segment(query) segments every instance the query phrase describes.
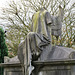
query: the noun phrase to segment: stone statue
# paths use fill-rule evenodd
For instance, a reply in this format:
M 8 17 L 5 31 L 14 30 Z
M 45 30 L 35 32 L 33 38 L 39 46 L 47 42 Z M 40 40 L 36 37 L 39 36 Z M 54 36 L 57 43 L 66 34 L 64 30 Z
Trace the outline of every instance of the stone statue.
M 19 45 L 18 54 L 18 58 L 17 57 L 17 56 L 13 58 L 10 59 L 10 58 L 5 57 L 5 62 L 7 63 L 3 64 L 4 70 L 4 75 L 31 75 L 75 75 L 75 50 L 73 50 L 73 49 L 60 46 L 52 46 L 51 43 L 51 34 L 55 36 L 56 36 L 57 40 L 60 35 L 61 37 L 61 31 L 63 16 L 63 10 L 60 5 L 59 7 L 59 12 L 60 12 L 58 16 L 51 16 L 47 10 L 43 8 L 41 9 L 33 15 L 32 22 L 33 23 L 31 27 L 31 32 L 28 33 L 26 37 L 24 42 L 23 42 Z M 0 64 L 1 67 L 3 65 L 1 64 Z M 20 60 L 20 62 L 18 61 Z M 15 63 L 12 63 L 13 62 Z M 22 73 L 23 71 L 23 74 Z M 18 59 L 19 58 L 19 60 Z
M 52 16 L 52 21 L 53 25 L 51 27 L 51 34 L 55 36 L 56 36 L 57 40 L 60 35 L 61 37 L 62 29 L 61 31 L 62 27 L 62 23 L 64 14 L 64 11 L 60 5 L 59 8 L 59 12 L 58 16 Z
M 18 56 L 19 59 L 22 64 L 24 64 L 24 75 L 31 75 L 32 72 L 34 68 L 34 66 L 32 66 L 32 61 L 38 60 L 42 61 L 40 60 L 46 60 L 48 52 L 50 52 L 52 50 L 51 41 L 51 26 L 56 25 L 57 24 L 59 28 L 56 30 L 62 29 L 61 28 L 60 24 L 61 25 L 62 16 L 62 12 L 59 12 L 61 13 L 57 16 L 59 17 L 55 17 L 51 16 L 49 12 L 44 8 L 41 8 L 43 9 L 39 9 L 41 10 L 37 12 L 33 15 L 32 19 L 31 32 L 28 33 L 26 37 L 24 42 L 23 42 L 19 45 Z M 56 31 L 55 30 L 57 29 L 53 29 L 52 27 L 52 35 L 59 36 L 60 34 L 61 33 L 57 34 L 55 33 Z M 45 54 L 45 57 L 43 57 L 43 54 Z M 44 52 L 46 53 L 43 53 Z

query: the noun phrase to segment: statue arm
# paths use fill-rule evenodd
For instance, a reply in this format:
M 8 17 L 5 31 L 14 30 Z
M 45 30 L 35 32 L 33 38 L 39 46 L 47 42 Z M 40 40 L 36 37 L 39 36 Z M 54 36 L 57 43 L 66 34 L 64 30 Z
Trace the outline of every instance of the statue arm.
M 47 25 L 51 25 L 52 23 L 52 21 L 51 16 L 49 12 L 46 12 L 45 18 L 46 22 Z
M 51 31 L 52 35 L 56 36 L 58 38 L 60 35 L 61 37 L 62 29 L 61 31 L 62 27 L 62 24 L 63 20 L 64 12 L 63 8 L 59 5 L 59 12 L 58 16 L 52 16 L 53 25 L 51 27 Z
M 64 11 L 64 10 L 59 4 L 59 12 L 58 17 L 61 19 L 61 23 L 63 21 Z

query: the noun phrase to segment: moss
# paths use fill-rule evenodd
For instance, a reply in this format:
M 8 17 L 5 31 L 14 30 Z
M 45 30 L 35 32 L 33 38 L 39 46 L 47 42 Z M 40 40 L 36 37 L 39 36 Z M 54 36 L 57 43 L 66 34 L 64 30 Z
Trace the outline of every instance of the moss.
M 41 24 L 41 33 L 45 35 L 46 36 L 47 36 L 47 32 L 45 22 L 45 13 L 48 11 L 45 10 L 43 11 L 39 11 L 34 14 L 33 19 L 33 32 L 37 32 L 38 30 L 37 31 L 38 28 L 38 24 L 39 26 L 38 22 L 42 23 Z M 40 17 L 40 21 L 39 21 L 39 17 Z
M 38 11 L 38 12 L 34 14 L 33 21 L 33 31 L 36 32 L 38 24 L 38 20 L 40 11 Z
M 46 11 L 45 9 L 42 13 L 41 11 L 41 21 L 42 29 L 42 33 L 45 35 L 47 35 L 47 32 L 45 22 L 45 15 Z

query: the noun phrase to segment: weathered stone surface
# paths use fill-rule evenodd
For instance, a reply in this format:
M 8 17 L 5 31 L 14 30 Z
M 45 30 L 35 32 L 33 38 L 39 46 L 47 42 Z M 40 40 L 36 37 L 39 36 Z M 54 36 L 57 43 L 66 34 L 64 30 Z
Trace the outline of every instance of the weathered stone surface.
M 75 60 L 75 50 L 74 50 L 70 48 L 60 46 L 56 46 L 52 48 L 52 51 L 48 51 L 48 53 L 46 50 L 42 52 L 42 53 L 38 61 L 36 62 L 37 64 L 36 63 L 37 67 L 36 65 L 37 68 L 35 68 L 35 72 L 34 70 L 33 75 L 75 75 L 75 65 L 73 63 L 74 61 L 71 61 L 74 59 Z
M 10 59 L 9 60 L 10 64 L 11 62 L 13 63 L 17 62 L 16 63 L 18 62 L 19 64 L 20 62 L 18 58 L 18 56 L 16 56 Z
M 64 60 L 66 59 L 62 60 L 58 60 L 44 61 L 39 62 L 41 61 L 35 61 L 36 68 L 35 69 L 32 75 L 75 75 L 75 60 L 70 60 L 72 59 L 68 60 Z
M 33 23 L 31 27 L 32 31 L 33 32 L 29 32 L 26 37 L 24 41 L 25 42 L 23 42 L 19 45 L 18 54 L 18 58 L 17 56 L 12 58 L 11 59 L 7 57 L 5 58 L 5 62 L 4 64 L 0 64 L 0 66 L 4 66 L 5 67 L 4 70 L 4 75 L 32 75 L 30 74 L 35 75 L 75 75 L 75 51 L 72 49 L 64 47 L 58 46 L 56 46 L 52 47 L 51 42 L 51 28 L 52 30 L 52 35 L 56 35 L 54 36 L 59 37 L 61 34 L 61 30 L 62 24 L 61 24 L 63 17 L 63 10 L 60 5 L 59 7 L 60 11 L 60 14 L 59 15 L 54 17 L 55 16 L 51 16 L 47 10 L 43 9 L 42 9 L 34 14 L 33 17 L 32 21 Z
M 53 49 L 51 51 L 47 50 L 44 50 L 41 54 L 40 58 L 38 60 L 42 61 L 40 60 L 47 61 L 48 61 L 52 59 L 58 60 L 57 59 L 63 60 L 61 59 L 75 59 L 75 50 L 71 48 L 64 47 L 60 46 L 56 46 L 51 48 Z
M 33 70 L 32 75 L 75 75 L 75 51 L 73 49 L 59 46 L 55 46 L 57 47 L 53 47 L 52 50 L 53 51 L 49 51 L 45 53 L 45 50 L 42 55 L 41 53 L 42 56 L 40 56 L 39 60 L 34 62 L 33 60 L 33 64 L 35 67 L 34 72 Z M 5 65 L 4 68 L 5 66 L 4 71 L 4 75 L 23 75 L 23 68 L 24 70 L 23 65 L 22 67 L 17 56 L 8 60 L 10 61 L 8 62 L 7 62 L 3 65 Z M 40 58 L 44 60 L 42 60 L 40 62 Z
M 4 60 L 5 63 L 0 64 L 0 66 L 3 66 L 4 68 L 4 75 L 23 75 L 23 71 L 19 60 L 17 56 L 16 56 L 12 58 L 6 57 L 5 55 Z

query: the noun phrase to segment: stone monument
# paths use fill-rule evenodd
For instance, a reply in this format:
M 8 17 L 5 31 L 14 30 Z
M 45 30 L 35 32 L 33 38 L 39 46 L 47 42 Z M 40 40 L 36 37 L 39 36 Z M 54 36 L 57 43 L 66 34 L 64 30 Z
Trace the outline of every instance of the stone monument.
M 9 61 L 3 64 L 0 64 L 0 66 L 4 66 L 5 67 L 4 70 L 4 75 L 75 75 L 75 50 L 73 50 L 73 49 L 60 46 L 52 46 L 51 38 L 51 34 L 55 36 L 56 36 L 57 40 L 60 35 L 61 37 L 61 32 L 63 16 L 63 12 L 64 12 L 61 6 L 59 6 L 59 14 L 58 16 L 54 16 L 50 15 L 50 13 L 44 8 L 42 8 L 37 12 L 33 15 L 32 19 L 31 32 L 28 33 L 24 41 L 25 42 L 20 43 L 18 50 L 18 56 L 15 57 L 11 59 L 8 58 L 7 61 Z
M 51 29 L 52 31 L 52 35 L 55 35 L 57 37 L 61 35 L 61 30 L 62 24 L 61 24 L 63 17 L 63 10 L 61 6 L 59 6 L 59 15 L 54 17 L 55 16 L 51 16 L 49 12 L 44 8 L 42 8 L 37 12 L 33 15 L 32 19 L 31 32 L 28 33 L 26 37 L 24 42 L 23 42 L 19 45 L 18 56 L 21 63 L 24 64 L 24 75 L 30 75 L 34 69 L 34 66 L 32 66 L 32 61 L 37 61 L 35 60 L 44 61 L 48 59 L 49 52 L 50 54 L 52 50 L 51 39 Z

